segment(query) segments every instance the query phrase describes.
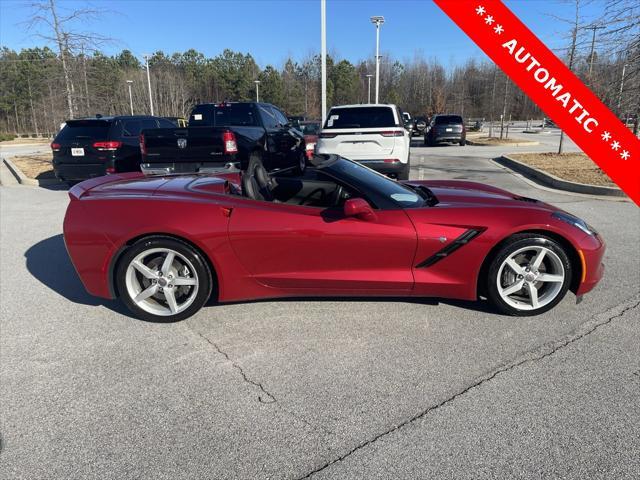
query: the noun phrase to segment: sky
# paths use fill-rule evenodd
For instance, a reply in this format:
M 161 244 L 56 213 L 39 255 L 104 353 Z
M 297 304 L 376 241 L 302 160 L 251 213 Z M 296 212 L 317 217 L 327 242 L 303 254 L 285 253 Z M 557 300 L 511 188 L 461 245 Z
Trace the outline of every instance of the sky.
M 251 54 L 262 68 L 269 64 L 280 67 L 289 56 L 299 60 L 320 50 L 320 0 L 109 0 L 103 1 L 57 0 L 61 11 L 89 6 L 110 11 L 97 21 L 78 26 L 79 30 L 95 32 L 114 39 L 114 43 L 103 48 L 104 53 L 113 54 L 127 48 L 138 56 L 159 50 L 172 53 L 193 48 L 212 58 L 226 48 Z M 327 0 L 327 41 L 329 54 L 355 62 L 373 57 L 375 53 L 375 28 L 368 18 L 373 15 L 385 16 L 380 39 L 382 53 L 401 60 L 410 59 L 419 53 L 428 59 L 436 57 L 444 66 L 460 64 L 471 58 L 482 59 L 487 58 L 456 25 L 429 0 Z M 506 0 L 507 4 L 533 32 L 552 49 L 561 48 L 569 41 L 562 36 L 570 28 L 549 14 L 570 19 L 573 7 L 570 2 L 559 0 Z M 0 45 L 17 50 L 34 46 L 43 46 L 43 41 L 25 30 L 24 22 L 30 19 L 32 12 L 26 0 L 0 0 Z M 595 0 L 583 12 L 588 16 L 602 9 L 603 0 Z

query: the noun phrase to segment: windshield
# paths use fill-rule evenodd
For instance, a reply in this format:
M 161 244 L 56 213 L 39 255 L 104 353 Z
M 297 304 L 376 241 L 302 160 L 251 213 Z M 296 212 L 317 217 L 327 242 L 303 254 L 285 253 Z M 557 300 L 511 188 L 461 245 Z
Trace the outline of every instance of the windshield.
M 304 135 L 317 135 L 319 131 L 319 124 L 315 123 L 313 124 L 302 124 L 300 127 Z
M 393 111 L 390 107 L 354 107 L 350 108 L 335 108 L 331 110 L 325 124 L 324 128 L 329 129 L 360 128 L 387 128 L 397 126 L 394 118 Z
M 425 198 L 412 189 L 402 184 L 368 168 L 362 165 L 343 158 L 340 158 L 324 168 L 331 174 L 362 191 L 373 191 L 403 208 L 415 208 L 425 206 Z
M 461 124 L 463 123 L 462 118 L 461 116 L 453 115 L 443 115 L 441 116 L 437 116 L 435 119 L 435 124 Z
M 231 104 L 209 105 L 200 105 L 195 107 L 192 112 L 189 121 L 189 126 L 214 126 L 218 127 L 231 126 L 257 126 L 257 121 L 253 106 L 247 103 L 229 103 Z
M 67 121 L 66 125 L 58 134 L 55 139 L 55 142 L 63 144 L 73 142 L 78 139 L 109 140 L 109 132 L 111 125 L 110 121 L 98 120 L 71 120 Z

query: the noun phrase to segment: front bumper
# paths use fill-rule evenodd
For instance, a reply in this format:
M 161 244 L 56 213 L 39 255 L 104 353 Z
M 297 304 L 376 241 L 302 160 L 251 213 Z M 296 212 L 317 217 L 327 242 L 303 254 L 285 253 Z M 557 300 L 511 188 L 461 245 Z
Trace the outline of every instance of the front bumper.
M 578 246 L 582 264 L 581 269 L 581 278 L 577 289 L 575 293 L 580 296 L 593 290 L 602 278 L 604 274 L 605 267 L 602 261 L 606 249 L 606 245 L 602 238 L 598 235 L 586 235 L 580 242 Z
M 399 161 L 395 162 L 388 162 L 382 159 L 374 159 L 370 160 L 353 160 L 378 172 L 386 174 L 397 174 L 401 172 L 406 169 L 409 163 L 403 163 Z

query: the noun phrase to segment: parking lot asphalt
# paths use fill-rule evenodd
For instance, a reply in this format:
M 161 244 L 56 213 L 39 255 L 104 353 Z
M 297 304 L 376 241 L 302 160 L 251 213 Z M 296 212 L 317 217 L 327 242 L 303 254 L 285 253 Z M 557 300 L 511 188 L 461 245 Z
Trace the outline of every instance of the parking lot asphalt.
M 553 203 L 583 218 L 600 230 L 608 244 L 605 279 L 577 306 L 571 293 L 552 311 L 537 317 L 513 318 L 495 314 L 483 304 L 440 300 L 358 299 L 279 300 L 208 306 L 188 320 L 172 324 L 145 323 L 129 316 L 119 302 L 98 300 L 86 294 L 67 256 L 60 231 L 67 202 L 66 191 L 20 186 L 1 186 L 0 342 L 1 434 L 0 473 L 3 478 L 291 478 L 637 478 L 640 473 L 640 408 L 637 400 L 640 389 L 640 210 L 632 203 L 565 194 L 538 188 L 490 161 L 502 147 L 444 146 L 412 149 L 412 178 L 469 178 Z M 532 147 L 508 149 L 532 152 Z

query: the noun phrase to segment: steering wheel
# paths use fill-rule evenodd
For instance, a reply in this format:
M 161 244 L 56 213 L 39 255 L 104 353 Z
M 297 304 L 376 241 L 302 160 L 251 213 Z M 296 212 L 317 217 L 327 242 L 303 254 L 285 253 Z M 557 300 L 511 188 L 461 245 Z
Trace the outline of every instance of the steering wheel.
M 274 186 L 273 181 L 258 156 L 251 155 L 247 169 L 243 174 L 242 179 L 243 193 L 249 198 L 256 200 L 269 201 L 273 201 L 274 197 L 272 191 Z

